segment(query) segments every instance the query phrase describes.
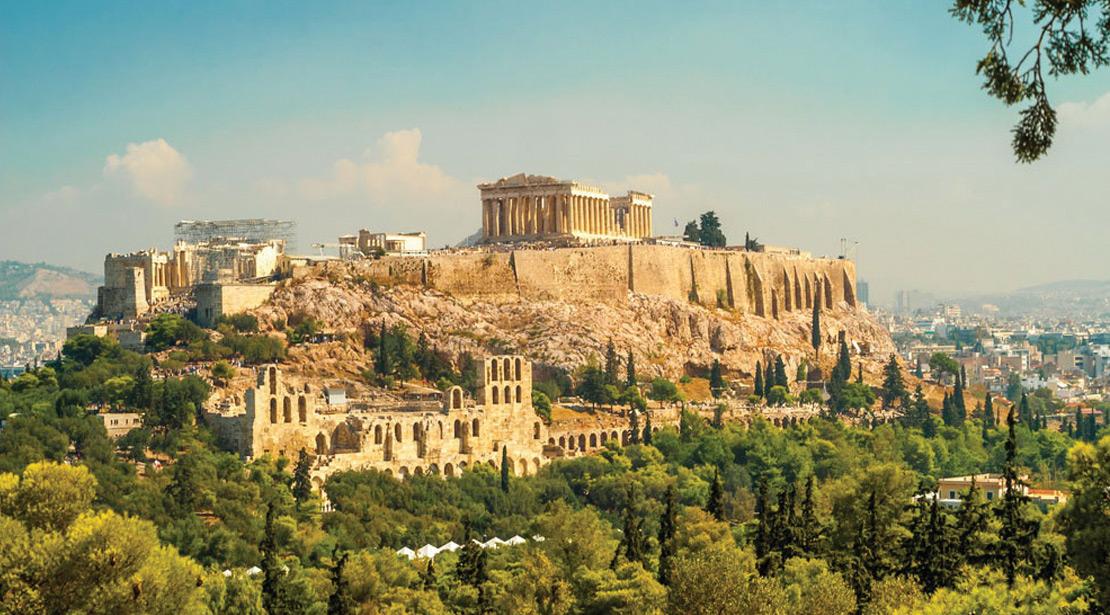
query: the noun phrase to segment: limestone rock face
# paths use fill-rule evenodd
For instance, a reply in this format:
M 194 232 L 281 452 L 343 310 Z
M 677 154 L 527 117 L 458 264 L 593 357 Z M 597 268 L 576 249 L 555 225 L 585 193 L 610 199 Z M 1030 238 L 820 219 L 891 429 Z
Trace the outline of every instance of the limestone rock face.
M 356 277 L 332 274 L 328 276 L 306 276 L 277 288 L 269 303 L 254 311 L 264 329 L 299 313 L 324 323 L 325 329 L 338 333 L 356 333 L 368 324 L 405 325 L 414 336 L 422 331 L 437 348 L 456 357 L 466 351 L 478 356 L 491 353 L 525 354 L 540 369 L 550 367 L 574 370 L 593 357 L 601 358 L 611 338 L 622 356 L 630 349 L 634 353 L 640 377 L 660 375 L 675 379 L 683 374 L 704 373 L 716 358 L 734 376 L 753 374 L 755 363 L 781 354 L 791 371 L 804 359 L 812 362 L 813 352 L 810 342 L 811 310 L 781 311 L 776 319 L 707 306 L 691 301 L 627 291 L 621 301 L 526 299 L 507 301 L 500 297 L 457 297 L 423 286 L 407 284 L 379 285 Z M 838 333 L 843 332 L 850 345 L 881 360 L 895 349 L 887 332 L 865 312 L 842 301 L 822 311 L 823 342 L 820 362 L 829 364 L 835 357 Z M 330 376 L 355 375 L 370 365 L 357 340 L 342 344 L 301 345 L 292 353 L 291 362 L 300 364 L 300 371 Z

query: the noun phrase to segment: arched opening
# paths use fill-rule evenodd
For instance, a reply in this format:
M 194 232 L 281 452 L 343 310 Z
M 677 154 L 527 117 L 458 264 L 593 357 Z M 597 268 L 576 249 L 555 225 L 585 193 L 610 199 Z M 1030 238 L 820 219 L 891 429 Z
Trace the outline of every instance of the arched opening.
M 462 390 L 456 387 L 452 389 L 451 394 L 451 407 L 454 409 L 462 409 Z
M 606 432 L 602 432 L 600 436 L 600 442 L 603 447 L 607 442 L 608 438 L 608 434 Z
M 439 476 L 440 472 L 438 465 L 434 464 L 431 464 L 428 469 L 428 474 L 430 475 L 434 475 Z
M 397 442 L 402 442 L 402 428 L 399 423 L 394 426 L 394 437 Z
M 526 459 L 522 459 L 516 464 L 519 469 L 518 474 L 522 476 L 528 476 L 529 472 L 528 471 L 528 463 Z
M 507 357 L 503 359 L 503 363 L 502 367 L 503 371 L 503 380 L 511 380 L 511 364 L 510 359 Z
M 495 385 L 492 389 L 492 404 L 499 404 L 499 389 Z
M 566 440 L 565 436 L 560 436 L 559 441 L 559 446 L 562 448 L 566 449 L 567 447 Z
M 515 361 L 515 372 L 514 370 L 515 379 L 519 381 L 522 377 L 522 361 L 520 358 L 516 358 Z
M 322 432 L 316 436 L 316 453 L 321 456 L 326 455 L 328 451 L 327 442 L 326 436 Z
M 306 399 L 303 395 L 298 397 L 298 416 L 299 422 L 307 422 L 307 404 Z
M 595 434 L 590 434 L 589 439 L 589 444 L 590 448 L 596 448 L 597 446 L 597 435 Z
M 479 420 L 475 417 L 472 421 L 471 430 L 471 434 L 475 437 L 480 437 L 480 427 Z
M 444 430 L 443 423 L 442 421 L 438 421 L 438 437 L 442 440 L 444 436 Z
M 555 441 L 554 437 L 549 437 L 548 442 L 548 444 L 553 446 L 556 445 L 556 441 Z
M 459 472 L 462 473 L 468 466 L 467 462 L 463 461 L 458 464 Z
M 374 427 L 374 443 L 378 445 L 382 444 L 382 437 L 383 437 L 381 424 Z
M 444 467 L 444 475 L 450 477 L 455 477 L 455 472 L 453 464 L 447 462 Z
M 460 420 L 456 419 L 453 425 L 453 437 L 457 439 L 461 437 L 461 429 Z
M 622 446 L 626 445 L 628 444 L 629 436 L 629 432 L 626 430 L 621 432 L 621 442 Z
M 270 367 L 268 371 L 269 391 L 271 395 L 276 395 L 277 391 L 277 373 L 275 367 Z
M 522 387 L 519 385 L 517 385 L 515 391 L 515 400 L 518 405 L 522 402 Z
M 277 404 L 276 398 L 270 398 L 270 422 L 275 425 L 278 421 Z
M 503 400 L 505 404 L 512 403 L 512 397 L 511 388 L 509 385 L 505 385 L 503 392 L 504 393 Z
M 412 427 L 412 436 L 414 441 L 420 441 L 422 434 L 422 426 L 418 423 L 414 423 Z
M 499 362 L 495 360 L 491 362 L 490 377 L 490 381 L 499 381 Z
M 283 419 L 285 423 L 292 423 L 292 408 L 291 399 L 287 396 L 283 398 Z
M 399 470 L 399 475 L 402 480 L 407 480 L 410 475 L 409 469 L 403 465 Z
M 533 461 L 533 465 L 535 473 L 539 473 L 539 472 L 541 468 L 541 462 L 539 458 L 534 458 Z
M 616 442 L 618 438 L 618 434 L 616 431 L 612 431 L 610 438 L 615 442 Z
M 538 440 L 541 436 L 541 426 L 539 421 L 533 423 L 533 438 Z
M 586 442 L 585 435 L 581 433 L 578 437 L 578 446 L 579 450 L 585 450 L 586 446 Z
M 415 467 L 412 475 L 417 476 L 423 476 L 424 472 L 423 468 L 419 466 Z

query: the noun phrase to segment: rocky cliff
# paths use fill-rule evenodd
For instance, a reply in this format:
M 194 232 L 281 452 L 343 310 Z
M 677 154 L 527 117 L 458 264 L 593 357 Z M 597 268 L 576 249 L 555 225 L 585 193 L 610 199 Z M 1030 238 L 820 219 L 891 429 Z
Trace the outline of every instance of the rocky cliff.
M 797 291 L 801 303 L 763 316 L 729 305 L 729 300 L 704 302 L 693 292 L 684 298 L 629 290 L 621 282 L 607 287 L 588 286 L 584 292 L 518 290 L 520 282 L 510 282 L 516 255 L 472 256 L 452 269 L 452 284 L 463 291 L 448 294 L 429 281 L 426 263 L 418 273 L 411 262 L 390 275 L 367 275 L 366 267 L 344 266 L 307 270 L 280 286 L 266 305 L 254 311 L 265 327 L 299 313 L 318 320 L 334 332 L 354 332 L 367 322 L 405 325 L 413 332 L 424 332 L 435 346 L 456 356 L 460 353 L 512 352 L 525 354 L 539 365 L 573 370 L 592 357 L 601 357 L 610 338 L 622 354 L 632 349 L 640 376 L 704 373 L 716 357 L 733 376 L 751 376 L 756 362 L 776 353 L 784 356 L 790 370 L 814 353 L 810 344 L 811 308 L 804 308 L 811 291 Z M 833 362 L 839 332 L 862 352 L 882 359 L 895 348 L 886 331 L 867 314 L 848 302 L 842 291 L 840 297 L 822 299 L 822 365 Z M 315 348 L 299 347 L 291 357 L 304 371 L 324 375 L 355 375 L 369 363 L 356 342 Z M 507 281 L 484 285 L 477 271 L 487 269 Z M 528 255 L 530 268 L 541 267 L 543 251 Z M 674 278 L 689 277 L 692 271 L 676 271 Z M 444 264 L 431 260 L 432 274 Z

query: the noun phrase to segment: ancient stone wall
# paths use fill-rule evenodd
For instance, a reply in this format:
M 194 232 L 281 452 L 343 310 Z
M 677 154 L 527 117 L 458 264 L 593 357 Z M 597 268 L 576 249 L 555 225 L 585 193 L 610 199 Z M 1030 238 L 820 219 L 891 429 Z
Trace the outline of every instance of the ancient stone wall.
M 823 309 L 855 308 L 855 269 L 851 260 L 819 259 L 794 254 L 692 249 L 665 245 L 638 244 L 434 255 L 428 258 L 390 257 L 349 264 L 357 274 L 382 284 L 418 284 L 461 298 L 474 297 L 512 301 L 535 301 L 552 300 L 576 303 L 595 302 L 626 304 L 629 291 L 773 318 L 787 312 L 811 310 L 814 302 L 820 300 Z
M 201 326 L 214 327 L 221 316 L 235 314 L 256 308 L 263 304 L 273 293 L 275 288 L 274 284 L 235 284 L 220 283 L 198 285 L 195 290 L 195 295 L 197 303 L 197 321 Z

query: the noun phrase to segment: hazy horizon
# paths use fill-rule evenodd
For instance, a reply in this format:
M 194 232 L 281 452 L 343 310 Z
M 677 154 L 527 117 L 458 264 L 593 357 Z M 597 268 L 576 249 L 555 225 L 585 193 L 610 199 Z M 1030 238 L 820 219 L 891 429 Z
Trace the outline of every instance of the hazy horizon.
M 186 7 L 65 4 L 12 6 L 0 30 L 0 259 L 43 261 L 99 273 L 104 253 L 169 246 L 178 219 L 272 217 L 297 220 L 301 253 L 357 229 L 426 230 L 434 247 L 456 243 L 480 227 L 477 182 L 524 172 L 600 183 L 613 194 L 631 187 L 656 194 L 655 233 L 673 233 L 704 210 L 717 210 L 730 243 L 742 243 L 745 231 L 765 242 L 836 256 L 842 236 L 858 243 L 858 269 L 876 303 L 888 303 L 900 287 L 943 295 L 991 293 L 1069 279 L 1104 279 L 1107 169 L 1110 164 L 1110 71 L 1049 84 L 1061 119 L 1056 144 L 1044 161 L 1018 166 L 1009 150 L 1009 130 L 1018 113 L 983 94 L 973 67 L 986 48 L 980 32 L 950 18 L 946 5 L 897 1 L 874 6 L 864 2 L 674 8 L 654 3 L 469 6 L 335 5 L 326 17 L 296 4 L 191 4 Z

